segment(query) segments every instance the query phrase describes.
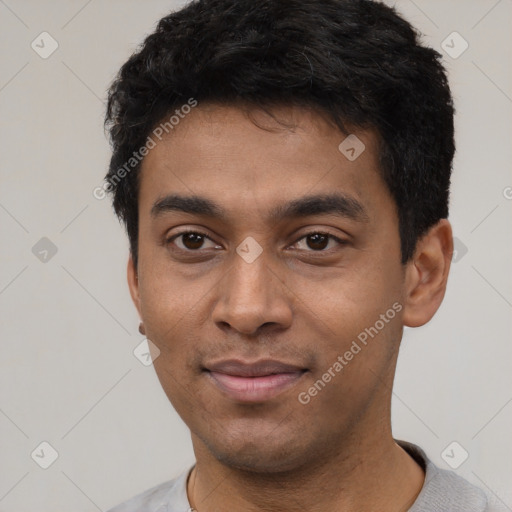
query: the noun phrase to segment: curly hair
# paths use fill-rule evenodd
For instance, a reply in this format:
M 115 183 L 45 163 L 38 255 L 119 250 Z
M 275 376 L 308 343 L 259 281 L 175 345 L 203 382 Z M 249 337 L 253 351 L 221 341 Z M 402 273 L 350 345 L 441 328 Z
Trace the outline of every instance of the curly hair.
M 155 29 L 121 68 L 109 89 L 105 126 L 109 130 L 112 154 L 106 180 L 116 214 L 125 225 L 133 258 L 137 263 L 138 235 L 138 200 L 140 161 L 122 180 L 113 179 L 118 171 L 145 142 L 152 130 L 167 116 L 191 100 L 231 104 L 241 102 L 263 108 L 278 104 L 311 106 L 324 114 L 346 134 L 345 126 L 374 129 L 380 138 L 379 157 L 380 171 L 397 207 L 402 260 L 405 264 L 413 255 L 417 240 L 439 220 L 448 216 L 449 185 L 454 151 L 453 103 L 446 74 L 438 52 L 421 44 L 419 34 L 389 6 L 370 0 L 194 0 L 181 9 L 162 18 Z

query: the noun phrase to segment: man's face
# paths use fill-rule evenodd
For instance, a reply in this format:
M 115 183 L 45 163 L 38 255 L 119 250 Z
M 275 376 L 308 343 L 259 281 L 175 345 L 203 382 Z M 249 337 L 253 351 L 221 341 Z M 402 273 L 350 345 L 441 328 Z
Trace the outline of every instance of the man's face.
M 347 137 L 317 114 L 298 108 L 278 108 L 272 112 L 289 126 L 285 127 L 260 111 L 251 111 L 253 121 L 239 108 L 200 104 L 149 152 L 142 164 L 139 201 L 139 246 L 138 281 L 131 267 L 131 291 L 150 339 L 162 352 L 153 364 L 169 400 L 191 430 L 195 449 L 207 451 L 219 460 L 233 466 L 256 471 L 280 471 L 299 467 L 333 455 L 361 436 L 381 435 L 389 413 L 390 390 L 402 328 L 401 306 L 404 284 L 396 208 L 378 169 L 377 139 L 371 131 L 355 132 L 366 148 L 353 162 L 353 151 L 341 152 L 337 147 Z M 244 365 L 269 359 L 292 366 L 248 368 Z M 208 204 L 182 200 L 194 197 L 206 200 Z

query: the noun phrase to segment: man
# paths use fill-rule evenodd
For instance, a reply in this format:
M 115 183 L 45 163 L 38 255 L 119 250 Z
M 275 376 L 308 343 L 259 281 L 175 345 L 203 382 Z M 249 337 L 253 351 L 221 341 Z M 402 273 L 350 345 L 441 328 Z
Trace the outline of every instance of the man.
M 419 44 L 415 31 L 388 6 L 366 0 L 199 0 L 162 19 L 138 51 L 124 64 L 110 90 L 107 117 L 114 151 L 106 180 L 117 214 L 125 223 L 130 243 L 128 283 L 154 358 L 155 369 L 168 398 L 190 430 L 197 463 L 177 479 L 157 486 L 112 511 L 208 512 L 305 511 L 491 511 L 484 493 L 453 473 L 436 468 L 419 447 L 392 438 L 390 415 L 392 385 L 403 327 L 421 327 L 431 319 L 443 301 L 453 249 L 451 228 L 447 219 L 450 176 L 454 150 L 452 100 L 439 54 Z

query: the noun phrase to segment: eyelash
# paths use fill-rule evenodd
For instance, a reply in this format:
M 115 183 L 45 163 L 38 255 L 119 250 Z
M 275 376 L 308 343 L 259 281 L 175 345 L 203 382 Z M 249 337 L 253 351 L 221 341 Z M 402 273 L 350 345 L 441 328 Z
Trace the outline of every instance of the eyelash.
M 315 235 L 321 235 L 326 236 L 330 239 L 335 240 L 338 244 L 342 246 L 347 244 L 348 242 L 333 235 L 329 233 L 321 231 L 313 231 L 304 234 L 292 244 L 295 245 L 300 241 L 310 236 Z M 191 230 L 185 231 L 175 234 L 170 237 L 166 239 L 165 244 L 170 245 L 176 239 L 184 235 L 193 234 L 201 236 L 208 239 L 213 242 L 209 235 L 203 232 Z M 178 246 L 177 250 L 190 253 L 199 253 L 201 249 L 194 250 L 188 249 L 183 249 Z M 305 252 L 318 253 L 327 253 L 331 251 L 329 249 L 323 250 L 325 249 L 314 251 L 316 250 L 310 250 Z

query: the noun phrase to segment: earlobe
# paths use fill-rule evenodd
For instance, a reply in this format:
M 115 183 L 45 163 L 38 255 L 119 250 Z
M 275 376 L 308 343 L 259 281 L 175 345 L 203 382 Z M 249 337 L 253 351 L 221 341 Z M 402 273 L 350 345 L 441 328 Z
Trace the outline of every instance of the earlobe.
M 403 321 L 404 325 L 411 327 L 418 327 L 427 323 L 434 315 L 440 306 L 445 294 L 453 250 L 453 242 L 451 226 L 447 219 L 442 219 L 431 228 L 417 243 L 415 254 L 406 265 L 405 290 Z
M 127 279 L 131 297 L 134 304 L 139 314 L 139 316 L 142 320 L 139 287 L 139 283 L 137 270 L 135 267 L 132 255 L 130 254 L 128 261 L 127 268 Z

